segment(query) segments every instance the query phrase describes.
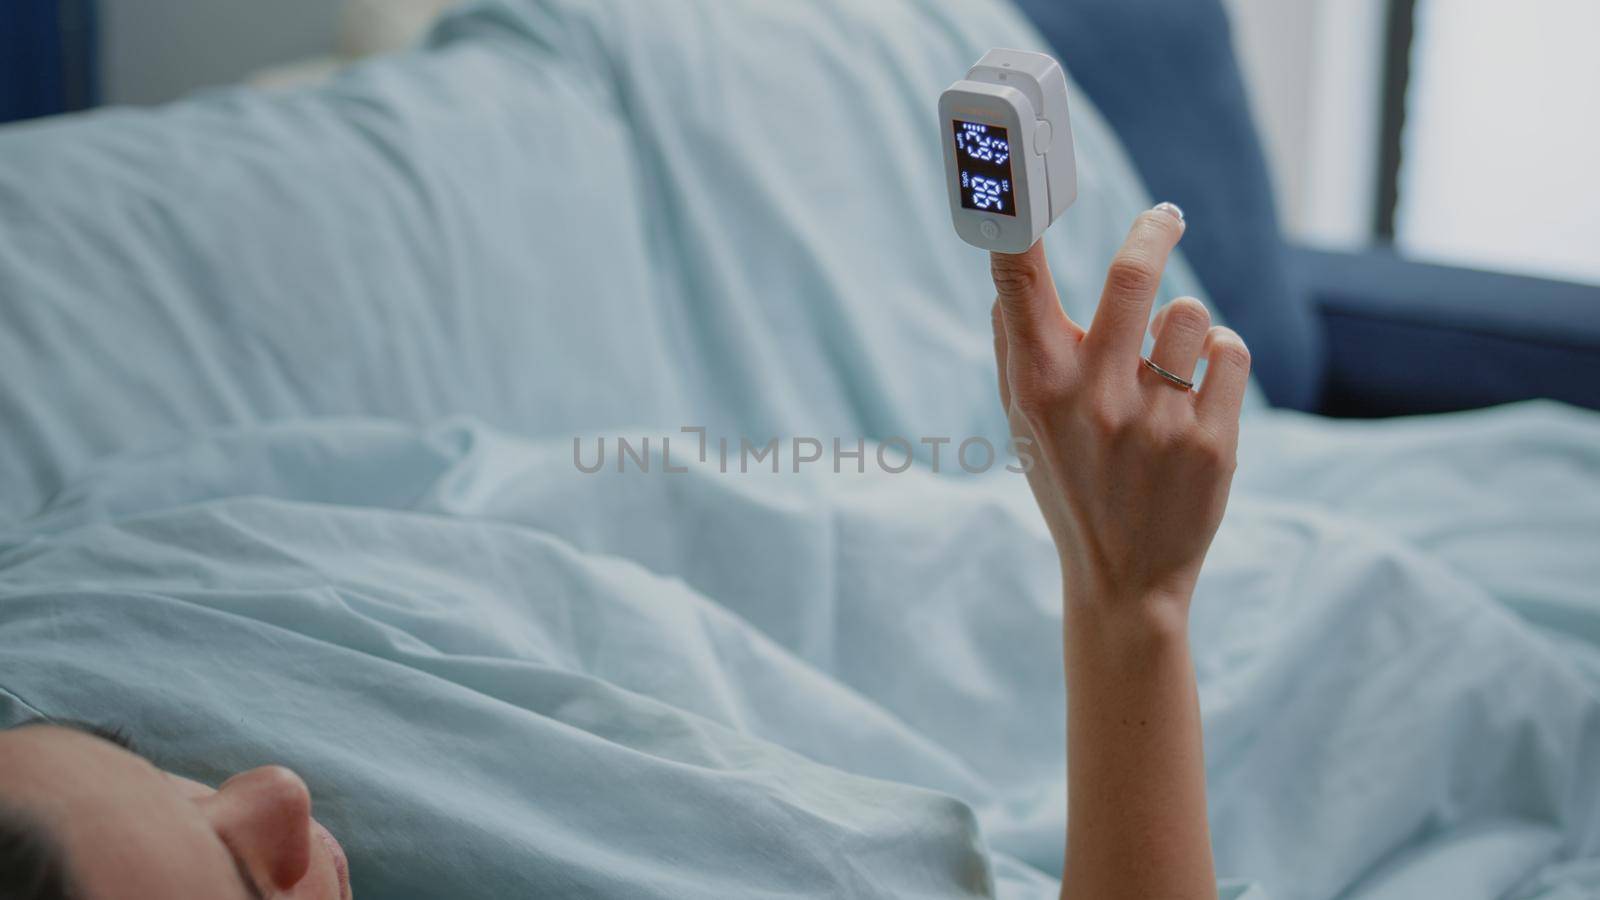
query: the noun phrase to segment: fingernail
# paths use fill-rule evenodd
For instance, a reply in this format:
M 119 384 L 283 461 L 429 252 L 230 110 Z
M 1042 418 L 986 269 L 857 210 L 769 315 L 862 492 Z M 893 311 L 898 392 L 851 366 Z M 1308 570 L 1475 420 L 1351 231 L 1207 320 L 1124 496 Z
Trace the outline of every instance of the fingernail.
M 1177 205 L 1170 202 L 1162 202 L 1153 207 L 1154 210 L 1164 212 L 1174 217 L 1181 224 L 1185 224 L 1185 218 L 1182 209 Z

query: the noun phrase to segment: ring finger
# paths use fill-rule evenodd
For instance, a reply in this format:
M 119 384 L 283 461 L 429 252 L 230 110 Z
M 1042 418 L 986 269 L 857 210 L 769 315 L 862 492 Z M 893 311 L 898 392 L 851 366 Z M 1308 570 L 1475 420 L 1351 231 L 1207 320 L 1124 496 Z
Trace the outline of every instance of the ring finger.
M 1155 343 L 1149 359 L 1159 367 L 1187 381 L 1193 381 L 1206 336 L 1211 324 L 1208 309 L 1193 297 L 1180 297 L 1161 310 L 1155 318 Z

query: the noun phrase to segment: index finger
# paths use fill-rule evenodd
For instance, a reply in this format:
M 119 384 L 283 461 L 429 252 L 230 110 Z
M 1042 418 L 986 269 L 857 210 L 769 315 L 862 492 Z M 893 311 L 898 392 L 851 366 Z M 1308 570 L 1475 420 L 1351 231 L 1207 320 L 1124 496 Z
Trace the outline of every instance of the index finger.
M 1185 231 L 1182 210 L 1170 203 L 1163 203 L 1139 215 L 1110 266 L 1103 293 L 1084 345 L 1093 353 L 1111 359 L 1126 357 L 1131 361 L 1139 352 L 1168 257 Z
M 1036 243 L 1021 254 L 991 253 L 991 272 L 1007 337 L 1013 346 L 1035 348 L 1048 343 L 1040 339 L 1065 330 L 1068 334 L 1082 334 L 1082 329 L 1066 315 L 1060 303 L 1041 242 Z

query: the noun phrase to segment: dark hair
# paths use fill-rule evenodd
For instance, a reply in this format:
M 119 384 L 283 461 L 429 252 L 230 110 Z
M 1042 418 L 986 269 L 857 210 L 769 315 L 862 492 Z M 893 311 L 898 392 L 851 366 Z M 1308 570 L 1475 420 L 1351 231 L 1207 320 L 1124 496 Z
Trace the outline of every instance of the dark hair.
M 45 827 L 19 810 L 0 804 L 0 900 L 72 900 L 81 896 L 70 875 L 64 851 Z M 120 728 L 105 728 L 74 720 L 42 716 L 11 725 L 15 729 L 39 725 L 55 725 L 85 732 L 131 750 L 131 741 Z
M 0 807 L 0 900 L 71 900 L 78 895 L 72 886 L 64 854 L 48 831 L 30 818 L 12 809 Z

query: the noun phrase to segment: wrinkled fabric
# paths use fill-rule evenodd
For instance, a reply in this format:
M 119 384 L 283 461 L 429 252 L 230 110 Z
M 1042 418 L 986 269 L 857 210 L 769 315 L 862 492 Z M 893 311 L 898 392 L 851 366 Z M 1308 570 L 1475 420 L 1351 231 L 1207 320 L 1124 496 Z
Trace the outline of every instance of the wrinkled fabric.
M 1053 551 L 1021 476 L 788 467 L 743 472 L 688 454 L 581 472 L 570 441 L 527 441 L 460 420 L 421 429 L 373 421 L 326 421 L 239 430 L 106 462 L 7 537 L 0 552 L 0 654 L 8 715 L 69 714 L 126 724 L 162 764 L 203 779 L 273 760 L 302 771 L 370 897 L 565 891 L 577 896 L 1053 896 L 1065 823 L 1064 702 L 1060 665 L 1060 603 Z M 1432 419 L 1356 426 L 1265 412 L 1247 426 L 1240 479 L 1196 596 L 1192 632 L 1204 711 L 1211 813 L 1219 872 L 1275 897 L 1557 897 L 1591 883 L 1600 825 L 1600 607 L 1593 586 L 1600 531 L 1600 421 L 1551 404 Z
M 922 438 L 997 431 L 990 363 L 988 258 L 956 237 L 948 214 L 935 99 L 991 46 L 1044 47 L 1018 11 L 996 0 L 831 0 L 799 4 L 752 0 L 509 0 L 470 8 L 444 21 L 424 48 L 360 66 L 322 87 L 285 93 L 225 89 L 154 110 L 112 109 L 0 129 L 0 431 L 0 522 L 34 511 L 80 467 L 107 453 L 204 429 L 327 415 L 379 416 L 423 423 L 462 413 L 518 435 L 548 436 L 645 422 L 718 426 L 731 432 Z M 1080 318 L 1091 313 L 1109 259 L 1137 212 L 1151 205 L 1114 137 L 1081 93 L 1072 95 L 1081 194 L 1046 238 L 1067 305 Z M 1163 297 L 1200 293 L 1181 257 L 1171 267 Z

